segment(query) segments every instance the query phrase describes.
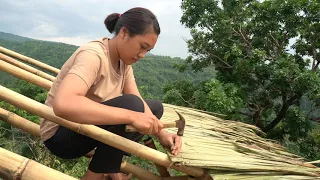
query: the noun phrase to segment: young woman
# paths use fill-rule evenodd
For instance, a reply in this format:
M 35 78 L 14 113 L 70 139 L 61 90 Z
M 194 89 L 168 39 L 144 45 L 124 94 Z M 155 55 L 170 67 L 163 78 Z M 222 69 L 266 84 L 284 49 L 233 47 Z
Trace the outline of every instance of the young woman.
M 181 138 L 174 134 L 169 133 L 162 129 L 162 124 L 159 120 L 163 113 L 163 107 L 161 102 L 152 100 L 143 100 L 138 90 L 131 65 L 140 59 L 155 46 L 160 30 L 158 22 L 154 14 L 149 10 L 142 8 L 133 8 L 122 14 L 113 13 L 105 19 L 105 25 L 109 32 L 116 34 L 112 39 L 104 38 L 100 40 L 90 42 L 80 47 L 66 62 L 57 76 L 48 94 L 46 105 L 51 106 L 56 115 L 71 121 L 84 124 L 91 124 L 96 125 L 104 129 L 130 139 L 137 141 L 145 134 L 152 134 L 156 136 L 164 146 L 171 148 L 171 153 L 175 155 L 181 150 Z M 41 119 L 41 138 L 48 149 L 57 156 L 62 158 L 69 159 L 81 157 L 96 148 L 95 153 L 82 180 L 103 180 L 106 173 L 113 180 L 121 180 L 130 179 L 131 175 L 120 174 L 120 166 L 124 152 L 100 142 L 60 126 L 45 119 Z M 126 123 L 135 126 L 139 131 L 139 133 L 129 133 L 125 132 L 125 127 Z

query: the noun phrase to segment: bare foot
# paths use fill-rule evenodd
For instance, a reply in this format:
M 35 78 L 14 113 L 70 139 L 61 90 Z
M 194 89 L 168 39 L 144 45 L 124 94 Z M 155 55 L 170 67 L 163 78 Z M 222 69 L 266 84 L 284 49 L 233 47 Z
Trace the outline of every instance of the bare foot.
M 87 170 L 87 171 L 81 179 L 82 180 L 103 180 L 104 178 L 104 174 L 99 173 L 95 173 L 89 170 Z
M 105 176 L 105 180 L 130 180 L 132 176 L 131 172 L 129 175 L 127 175 L 123 173 L 110 173 L 106 175 Z

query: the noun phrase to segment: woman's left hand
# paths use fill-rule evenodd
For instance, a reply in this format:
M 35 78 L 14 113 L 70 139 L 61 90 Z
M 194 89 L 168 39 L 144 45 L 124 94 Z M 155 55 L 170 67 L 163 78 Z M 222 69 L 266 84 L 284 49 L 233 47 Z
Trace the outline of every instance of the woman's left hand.
M 170 149 L 171 150 L 171 154 L 176 155 L 181 151 L 182 144 L 182 140 L 181 137 L 176 134 L 169 133 L 163 130 L 164 131 L 160 132 L 158 138 L 161 144 L 166 147 Z

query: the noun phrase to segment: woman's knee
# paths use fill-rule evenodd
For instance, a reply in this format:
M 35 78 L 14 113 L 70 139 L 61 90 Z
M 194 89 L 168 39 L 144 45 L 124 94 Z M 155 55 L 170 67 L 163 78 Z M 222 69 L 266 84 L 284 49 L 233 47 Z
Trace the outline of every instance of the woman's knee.
M 125 94 L 127 95 L 123 95 L 123 96 L 125 100 L 128 104 L 130 109 L 131 110 L 139 112 L 143 112 L 145 111 L 144 104 L 141 98 L 135 95 L 131 94 Z
M 126 109 L 139 112 L 144 112 L 144 104 L 141 98 L 135 95 L 131 94 L 127 94 L 111 99 L 107 101 L 103 102 L 103 104 L 115 107 L 123 108 Z
M 164 110 L 164 108 L 162 102 L 158 100 L 146 100 L 146 102 L 148 105 L 153 114 L 159 119 L 162 117 Z

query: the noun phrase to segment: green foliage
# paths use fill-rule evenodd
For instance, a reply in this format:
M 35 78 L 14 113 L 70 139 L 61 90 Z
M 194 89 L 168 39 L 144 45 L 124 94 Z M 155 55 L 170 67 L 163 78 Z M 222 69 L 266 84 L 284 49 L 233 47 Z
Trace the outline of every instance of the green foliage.
M 203 108 L 211 111 L 227 113 L 235 118 L 254 124 L 268 133 L 268 137 L 279 140 L 293 152 L 311 160 L 319 159 L 320 155 L 319 146 L 319 127 L 317 123 L 320 119 L 320 79 L 319 75 L 320 51 L 320 18 L 320 2 L 315 0 L 291 0 L 287 1 L 269 0 L 264 1 L 254 0 L 243 1 L 215 0 L 184 0 L 181 6 L 183 13 L 181 20 L 182 24 L 191 29 L 192 38 L 188 42 L 188 48 L 192 55 L 188 57 L 184 64 L 179 65 L 178 69 L 183 71 L 187 64 L 191 64 L 193 70 L 198 71 L 205 67 L 214 65 L 217 72 L 217 78 L 222 85 L 214 84 L 201 86 L 212 90 L 195 92 L 194 96 L 198 97 L 197 107 Z M 228 92 L 229 89 L 234 89 L 234 94 Z M 224 88 L 230 84 L 232 88 Z
M 212 68 L 207 68 L 203 70 L 203 72 L 196 73 L 189 70 L 181 73 L 177 72 L 174 68 L 176 64 L 179 64 L 183 62 L 183 60 L 179 58 L 173 58 L 166 56 L 156 56 L 152 55 L 148 56 L 141 60 L 137 63 L 133 65 L 134 72 L 139 89 L 143 97 L 147 99 L 161 99 L 163 95 L 163 88 L 164 84 L 175 81 L 180 80 L 190 80 L 196 83 L 214 77 L 214 73 Z
M 320 83 L 319 73 L 320 53 L 320 39 L 318 34 L 320 30 L 319 19 L 319 11 L 314 10 L 320 7 L 320 3 L 314 0 L 304 1 L 297 0 L 283 1 L 272 0 L 264 1 L 253 0 L 245 1 L 232 1 L 224 0 L 220 1 L 210 0 L 201 0 L 197 1 L 187 0 L 182 2 L 183 15 L 180 21 L 191 30 L 192 39 L 188 41 L 189 50 L 192 54 L 186 62 L 191 63 L 194 71 L 213 64 L 217 72 L 217 78 L 223 83 L 231 83 L 237 86 L 242 95 L 244 102 L 242 109 L 239 114 L 246 115 L 248 120 L 252 119 L 255 124 L 267 132 L 274 128 L 280 121 L 286 118 L 289 107 L 298 104 L 302 96 L 307 95 L 312 102 L 318 96 Z M 305 60 L 305 55 L 310 56 L 309 60 Z M 293 41 L 293 46 L 288 42 Z
M 215 79 L 208 81 L 204 81 L 198 84 L 195 84 L 189 81 L 178 81 L 170 83 L 165 85 L 164 90 L 165 94 L 163 98 L 164 102 L 167 103 L 177 105 L 190 107 L 198 109 L 227 115 L 227 118 L 231 118 L 236 116 L 236 112 L 243 106 L 243 101 L 241 98 L 241 94 L 238 89 L 234 84 L 224 84 Z

